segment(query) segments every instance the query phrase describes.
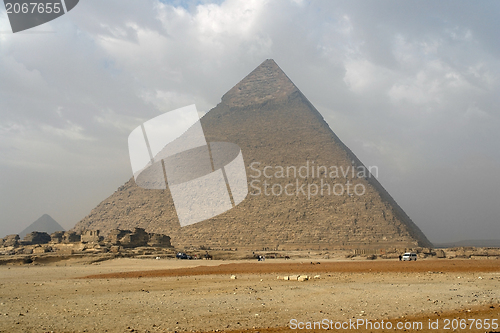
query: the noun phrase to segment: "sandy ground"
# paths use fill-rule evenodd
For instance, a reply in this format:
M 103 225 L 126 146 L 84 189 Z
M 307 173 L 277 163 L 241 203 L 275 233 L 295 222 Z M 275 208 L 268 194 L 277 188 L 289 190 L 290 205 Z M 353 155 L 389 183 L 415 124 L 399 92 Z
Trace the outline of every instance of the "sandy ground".
M 0 266 L 0 332 L 174 332 L 224 330 L 228 332 L 298 332 L 289 328 L 292 318 L 302 323 L 323 321 L 340 322 L 363 320 L 400 322 L 415 321 L 424 323 L 420 331 L 439 332 L 453 332 L 452 322 L 449 330 L 443 329 L 445 318 L 484 319 L 500 319 L 500 260 L 421 260 L 414 262 L 383 261 L 318 261 L 303 260 L 231 261 L 208 261 L 117 259 L 89 265 L 70 261 L 49 265 Z M 277 280 L 277 276 L 292 274 L 320 275 L 320 278 L 302 282 Z M 500 329 L 479 329 L 469 327 L 462 332 L 479 332 L 500 331 Z M 439 320 L 440 330 L 428 329 L 429 320 Z M 371 331 L 363 327 L 359 330 L 345 329 L 340 331 Z M 394 332 L 399 330 L 377 330 L 372 332 Z M 229 279 L 233 273 L 238 279 Z

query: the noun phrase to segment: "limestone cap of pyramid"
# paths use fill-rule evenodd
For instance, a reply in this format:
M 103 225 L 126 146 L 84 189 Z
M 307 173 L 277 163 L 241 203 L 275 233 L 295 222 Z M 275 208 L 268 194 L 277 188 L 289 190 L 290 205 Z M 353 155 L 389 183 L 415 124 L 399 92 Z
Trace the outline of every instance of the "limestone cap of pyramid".
M 283 101 L 294 93 L 299 91 L 293 83 L 276 63 L 273 59 L 267 59 L 248 75 L 225 94 L 222 98 L 222 103 L 230 107 L 243 107 L 251 105 L 259 105 L 270 101 L 275 102 Z

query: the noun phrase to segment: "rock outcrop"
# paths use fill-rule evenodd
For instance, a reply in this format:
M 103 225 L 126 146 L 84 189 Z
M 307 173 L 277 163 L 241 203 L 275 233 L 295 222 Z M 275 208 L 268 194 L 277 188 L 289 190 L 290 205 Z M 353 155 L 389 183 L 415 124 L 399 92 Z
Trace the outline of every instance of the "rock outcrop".
M 22 242 L 23 244 L 27 245 L 46 244 L 50 242 L 51 241 L 51 237 L 48 233 L 44 232 L 33 231 L 25 236 Z
M 162 234 L 148 233 L 142 228 L 135 228 L 134 231 L 126 230 L 114 229 L 110 231 L 104 240 L 104 242 L 113 245 L 118 245 L 126 248 L 147 246 L 156 247 L 171 247 L 170 237 L 166 235 Z
M 100 242 L 103 238 L 104 237 L 100 236 L 100 230 L 86 230 L 82 233 L 81 238 L 81 242 L 84 243 L 96 243 Z
M 134 247 L 147 246 L 148 244 L 149 238 L 149 234 L 142 228 L 135 228 L 134 232 L 130 233 L 127 233 L 124 237 L 120 239 L 120 245 L 124 247 Z
M 150 246 L 155 247 L 171 247 L 171 241 L 170 237 L 166 235 L 160 234 L 151 233 L 150 235 L 149 233 L 149 240 L 147 244 Z
M 19 241 L 19 235 L 9 235 L 0 240 L 0 247 L 13 247 L 17 248 L 15 253 L 22 253 L 27 254 L 27 251 L 34 251 L 32 250 L 41 251 L 39 246 L 51 243 L 52 245 L 59 244 L 64 248 L 65 244 L 71 244 L 82 243 L 84 248 L 90 246 L 90 248 L 103 246 L 106 248 L 116 247 L 117 248 L 129 248 L 143 247 L 170 248 L 172 247 L 169 236 L 162 234 L 148 233 L 142 228 L 135 228 L 134 231 L 114 229 L 110 231 L 106 238 L 100 235 L 100 230 L 85 230 L 81 236 L 73 232 L 55 232 L 50 235 L 44 232 L 32 232 L 25 236 L 24 240 Z M 43 246 L 44 249 L 50 249 L 50 246 Z M 51 251 L 48 250 L 43 253 Z
M 69 244 L 68 243 L 80 242 L 81 240 L 81 235 L 80 235 L 73 231 L 68 231 L 64 233 L 63 238 L 63 243 Z
M 7 235 L 7 236 L 3 238 L 3 246 L 6 247 L 17 247 L 19 244 L 19 239 L 20 239 L 19 235 L 15 234 L 16 235 Z
M 121 245 L 121 244 L 120 240 L 127 235 L 133 232 L 129 230 L 112 229 L 108 234 L 105 239 L 105 241 L 113 245 Z
M 55 232 L 50 235 L 51 239 L 51 242 L 58 244 L 63 242 L 63 238 L 65 233 L 64 231 L 59 231 Z

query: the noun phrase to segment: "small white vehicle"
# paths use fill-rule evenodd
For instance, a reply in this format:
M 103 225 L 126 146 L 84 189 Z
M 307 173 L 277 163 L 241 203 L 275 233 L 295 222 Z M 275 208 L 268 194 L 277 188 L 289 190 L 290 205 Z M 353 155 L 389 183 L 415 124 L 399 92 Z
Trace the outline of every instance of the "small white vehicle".
M 412 253 L 408 252 L 409 253 L 404 253 L 402 257 L 402 260 L 405 261 L 412 261 L 412 260 L 416 261 L 417 259 L 417 255 L 416 253 Z

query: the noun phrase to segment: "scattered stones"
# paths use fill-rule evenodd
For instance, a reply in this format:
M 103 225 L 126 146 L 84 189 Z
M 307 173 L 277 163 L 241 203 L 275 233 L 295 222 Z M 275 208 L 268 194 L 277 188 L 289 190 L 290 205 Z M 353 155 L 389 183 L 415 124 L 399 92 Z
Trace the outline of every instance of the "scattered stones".
M 293 281 L 306 281 L 310 279 L 311 278 L 307 275 L 292 275 L 290 276 L 282 276 L 284 277 L 278 276 L 277 278 L 278 280 Z

